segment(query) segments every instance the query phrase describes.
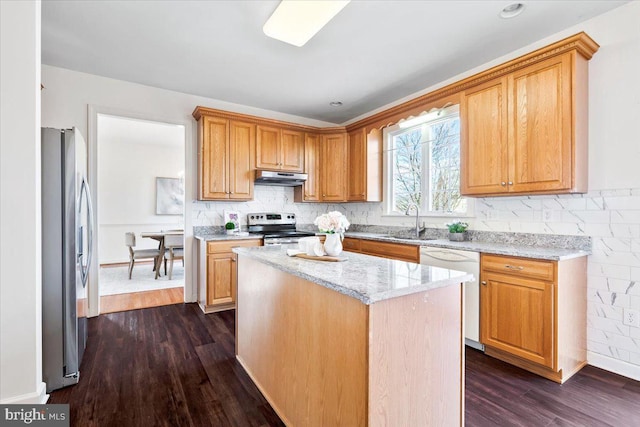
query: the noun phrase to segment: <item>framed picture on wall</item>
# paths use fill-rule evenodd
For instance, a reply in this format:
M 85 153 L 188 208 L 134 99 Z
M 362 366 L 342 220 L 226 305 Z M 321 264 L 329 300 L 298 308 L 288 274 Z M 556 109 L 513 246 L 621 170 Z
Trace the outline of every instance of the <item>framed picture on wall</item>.
M 235 224 L 235 229 L 236 231 L 240 231 L 240 216 L 239 212 L 235 211 L 228 210 L 224 210 L 224 224 L 222 225 L 228 224 L 226 223 L 231 222 Z
M 156 215 L 183 215 L 184 211 L 184 181 L 178 178 L 174 178 L 156 177 Z

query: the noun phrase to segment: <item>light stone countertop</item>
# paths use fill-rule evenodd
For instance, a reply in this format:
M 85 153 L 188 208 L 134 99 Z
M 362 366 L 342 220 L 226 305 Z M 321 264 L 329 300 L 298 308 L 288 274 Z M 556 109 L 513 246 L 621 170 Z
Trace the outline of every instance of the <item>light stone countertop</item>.
M 384 242 L 391 242 L 433 247 L 447 248 L 492 254 L 502 255 L 558 261 L 590 255 L 590 252 L 581 250 L 519 245 L 478 241 L 453 242 L 445 239 L 429 239 L 423 240 L 403 238 L 382 234 L 363 232 L 347 232 L 344 236 L 368 240 L 372 240 Z
M 558 261 L 591 255 L 588 251 L 573 249 L 554 248 L 538 246 L 529 246 L 513 244 L 476 241 L 453 242 L 446 239 L 428 239 L 422 240 L 399 237 L 380 233 L 362 232 L 347 232 L 344 236 L 368 240 L 406 244 L 422 246 L 446 248 L 501 255 Z M 230 235 L 223 233 L 202 233 L 194 235 L 196 239 L 203 241 L 225 241 L 259 239 L 263 238 L 262 234 L 250 234 L 246 236 Z
M 367 305 L 384 300 L 434 289 L 473 280 L 473 275 L 458 271 L 348 252 L 343 252 L 340 256 L 348 259 L 343 262 L 326 262 L 286 256 L 287 245 L 247 248 L 234 248 L 232 252 L 260 261 L 277 269 L 357 299 Z M 242 268 L 242 262 L 240 257 L 238 268 Z

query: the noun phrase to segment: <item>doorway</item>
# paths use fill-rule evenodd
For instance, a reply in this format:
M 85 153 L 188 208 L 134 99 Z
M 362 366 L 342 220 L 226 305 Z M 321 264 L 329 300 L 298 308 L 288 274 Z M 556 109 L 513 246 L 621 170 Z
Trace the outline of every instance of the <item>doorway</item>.
M 99 237 L 97 250 L 100 314 L 184 302 L 185 274 L 185 185 L 185 129 L 183 125 L 98 113 L 96 138 L 97 178 L 97 230 Z M 174 243 L 169 247 L 164 243 L 170 240 Z

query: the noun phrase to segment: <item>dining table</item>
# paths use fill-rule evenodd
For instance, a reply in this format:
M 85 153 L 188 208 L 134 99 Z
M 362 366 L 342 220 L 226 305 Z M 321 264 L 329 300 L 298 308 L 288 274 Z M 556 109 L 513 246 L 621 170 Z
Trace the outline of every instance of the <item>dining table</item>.
M 154 268 L 155 274 L 155 280 L 159 277 L 160 268 L 164 257 L 165 248 L 164 241 L 165 236 L 170 235 L 184 235 L 184 230 L 162 230 L 156 231 L 141 232 L 141 238 L 148 238 L 159 241 L 159 245 L 158 247 L 160 255 L 157 257 Z

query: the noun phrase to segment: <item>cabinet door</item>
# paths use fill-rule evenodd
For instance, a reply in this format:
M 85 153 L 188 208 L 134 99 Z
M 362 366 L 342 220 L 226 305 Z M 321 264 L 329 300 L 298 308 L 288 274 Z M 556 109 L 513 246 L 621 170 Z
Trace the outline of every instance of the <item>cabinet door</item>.
M 322 142 L 322 172 L 321 176 L 322 186 L 322 201 L 346 201 L 346 175 L 347 157 L 346 134 L 323 135 Z
M 304 167 L 304 133 L 283 129 L 281 133 L 281 169 L 286 171 L 297 172 L 302 172 Z
M 260 169 L 279 170 L 281 161 L 280 156 L 281 146 L 281 140 L 280 129 L 276 128 L 261 126 L 257 126 L 256 155 L 256 168 Z
M 352 201 L 366 201 L 367 168 L 366 135 L 364 129 L 360 129 L 348 134 L 348 164 L 349 168 L 348 173 L 347 196 L 347 200 Z
M 572 109 L 571 64 L 569 54 L 563 56 L 547 60 L 513 73 L 509 75 L 509 103 L 510 113 L 509 138 L 511 142 L 510 153 L 510 191 L 519 192 L 550 191 L 572 188 Z
M 305 138 L 304 159 L 305 157 L 304 167 L 304 171 L 308 176 L 307 180 L 302 187 L 303 195 L 303 201 L 321 201 L 321 139 L 319 135 L 315 134 L 306 134 Z
M 461 140 L 461 195 L 475 195 L 504 193 L 508 191 L 508 146 L 507 97 L 506 78 L 499 78 L 464 92 L 461 97 Z
M 554 344 L 555 300 L 555 286 L 551 283 L 486 272 L 483 268 L 481 276 L 482 280 L 481 291 L 481 342 L 486 345 L 555 370 Z
M 202 200 L 217 199 L 225 199 L 229 198 L 228 190 L 229 186 L 228 178 L 229 180 L 228 170 L 229 162 L 228 151 L 229 121 L 224 119 L 204 116 L 202 120 L 200 158 L 201 178 L 201 192 L 200 196 Z
M 255 125 L 241 122 L 230 121 L 229 155 L 230 159 L 229 168 L 229 199 L 252 199 L 255 176 L 253 161 L 253 155 L 255 148 Z
M 225 254 L 207 255 L 207 305 L 213 305 L 231 303 L 235 301 L 234 290 L 235 276 L 236 274 L 235 269 L 236 265 L 235 260 L 235 254 L 229 253 Z

